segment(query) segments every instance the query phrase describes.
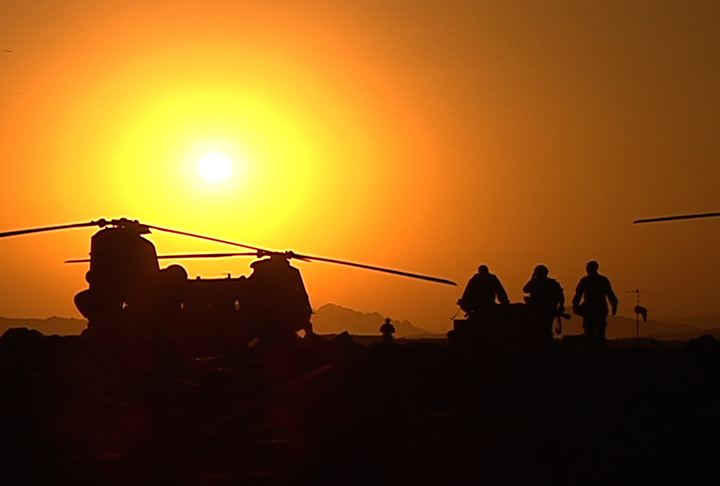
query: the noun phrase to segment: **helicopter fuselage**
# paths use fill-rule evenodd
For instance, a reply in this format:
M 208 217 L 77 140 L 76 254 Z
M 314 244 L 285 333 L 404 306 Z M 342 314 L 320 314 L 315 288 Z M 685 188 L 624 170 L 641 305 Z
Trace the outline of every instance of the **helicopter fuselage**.
M 75 296 L 76 307 L 88 320 L 88 328 L 95 329 L 116 327 L 124 322 L 142 322 L 146 325 L 178 330 L 217 328 L 218 325 L 245 328 L 249 334 L 257 334 L 264 327 L 267 332 L 294 332 L 309 328 L 311 309 L 308 296 L 299 271 L 279 255 L 253 262 L 253 272 L 249 277 L 201 278 L 189 279 L 184 268 L 178 264 L 160 269 L 156 248 L 136 227 L 118 227 L 101 229 L 91 238 L 90 268 L 85 277 L 90 287 Z

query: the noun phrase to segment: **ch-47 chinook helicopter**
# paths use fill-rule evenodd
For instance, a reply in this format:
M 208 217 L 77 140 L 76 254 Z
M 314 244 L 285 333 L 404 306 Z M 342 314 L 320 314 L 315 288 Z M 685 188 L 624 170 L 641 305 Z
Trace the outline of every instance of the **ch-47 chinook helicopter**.
M 324 262 L 360 268 L 449 285 L 457 285 L 450 280 L 380 267 L 286 251 L 280 252 L 202 235 L 147 224 L 124 218 L 110 220 L 102 219 L 85 222 L 17 230 L 0 233 L 0 238 L 35 233 L 85 227 L 102 228 L 91 237 L 90 259 L 67 260 L 67 263 L 90 263 L 86 277 L 89 287 L 75 295 L 76 308 L 88 319 L 88 334 L 125 333 L 133 329 L 169 332 L 182 337 L 222 339 L 229 338 L 234 341 L 293 336 L 299 331 L 312 332 L 310 320 L 312 311 L 300 272 L 289 264 L 290 259 Z M 189 279 L 184 267 L 176 264 L 160 269 L 159 259 L 212 258 L 254 255 L 258 260 L 252 263 L 253 273 L 248 277 L 209 279 L 205 278 Z M 248 250 L 240 253 L 186 254 L 159 256 L 152 242 L 143 237 L 152 230 L 212 241 Z

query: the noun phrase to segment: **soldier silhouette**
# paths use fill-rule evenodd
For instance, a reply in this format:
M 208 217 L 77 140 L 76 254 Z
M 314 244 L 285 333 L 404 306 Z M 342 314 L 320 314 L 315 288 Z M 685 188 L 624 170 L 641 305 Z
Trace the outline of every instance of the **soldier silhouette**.
M 490 273 L 487 265 L 480 265 L 476 274 L 472 276 L 463 292 L 462 296 L 457 302 L 461 309 L 467 314 L 469 318 L 483 319 L 494 316 L 495 312 L 496 299 L 501 304 L 510 304 L 506 291 L 497 276 Z
M 552 341 L 552 327 L 554 319 L 564 311 L 564 293 L 562 288 L 556 280 L 548 277 L 549 271 L 545 265 L 537 265 L 534 269 L 531 278 L 524 286 L 522 291 L 528 294 L 524 299 L 528 305 L 535 329 L 543 341 Z
M 586 336 L 598 344 L 604 344 L 607 325 L 608 307 L 608 300 L 611 306 L 612 315 L 616 315 L 618 303 L 618 299 L 613 290 L 608 278 L 598 273 L 599 265 L 597 261 L 591 261 L 586 264 L 587 275 L 581 278 L 576 288 L 575 296 L 572 301 L 574 313 L 583 317 L 583 329 Z
M 382 343 L 389 344 L 393 343 L 394 339 L 393 335 L 396 331 L 389 318 L 386 318 L 384 322 L 379 329 L 382 334 Z

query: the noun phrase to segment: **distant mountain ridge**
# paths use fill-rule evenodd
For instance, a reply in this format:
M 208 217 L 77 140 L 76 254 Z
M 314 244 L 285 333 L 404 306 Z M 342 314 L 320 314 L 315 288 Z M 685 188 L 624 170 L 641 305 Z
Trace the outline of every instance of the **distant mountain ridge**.
M 366 313 L 334 304 L 326 304 L 317 309 L 312 318 L 314 329 L 318 334 L 337 334 L 345 331 L 355 335 L 380 335 L 379 328 L 386 317 L 377 312 Z M 720 326 L 712 325 L 716 316 L 720 323 L 720 315 L 696 318 L 676 319 L 665 321 L 656 321 L 640 322 L 640 336 L 664 340 L 673 340 L 684 341 L 708 334 L 720 339 Z M 14 318 L 0 317 L 0 336 L 9 328 L 22 327 L 37 330 L 46 335 L 79 335 L 87 326 L 87 320 L 54 316 L 45 319 L 33 318 Z M 608 324 L 607 337 L 611 339 L 634 338 L 636 332 L 635 319 L 630 317 L 610 316 Z M 428 336 L 437 337 L 438 333 L 433 333 L 415 326 L 407 320 L 400 321 L 392 320 L 396 330 L 396 337 L 419 337 Z M 563 322 L 563 334 L 582 334 L 582 319 L 574 315 L 571 320 Z
M 39 330 L 43 335 L 78 335 L 87 327 L 87 321 L 83 319 L 69 318 L 55 316 L 44 319 L 32 318 L 10 318 L 0 317 L 0 336 L 9 328 L 22 327 Z
M 317 309 L 312 318 L 313 325 L 316 332 L 322 334 L 335 334 L 347 331 L 352 334 L 361 335 L 380 335 L 379 329 L 386 317 L 377 312 L 365 313 L 333 304 L 327 304 Z M 22 327 L 37 330 L 46 335 L 78 335 L 87 327 L 87 320 L 54 316 L 45 319 L 33 318 L 12 318 L 0 317 L 0 336 L 9 328 Z M 393 320 L 393 324 L 396 329 L 396 337 L 431 334 L 424 329 L 415 326 L 406 320 L 401 321 Z
M 380 335 L 379 328 L 387 317 L 377 312 L 366 313 L 347 308 L 334 304 L 325 304 L 316 310 L 312 317 L 314 331 L 319 334 L 336 334 L 345 331 L 355 335 Z M 391 319 L 396 331 L 395 337 L 404 337 L 416 335 L 429 334 L 427 330 L 415 326 L 406 320 L 400 321 Z
M 712 314 L 708 315 L 693 316 L 678 318 L 662 319 L 662 323 L 686 326 L 693 328 L 709 330 L 720 328 L 720 314 Z

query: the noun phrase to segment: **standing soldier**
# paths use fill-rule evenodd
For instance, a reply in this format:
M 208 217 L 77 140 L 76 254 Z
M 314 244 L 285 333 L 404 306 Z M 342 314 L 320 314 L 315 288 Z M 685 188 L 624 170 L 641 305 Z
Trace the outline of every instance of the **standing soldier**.
M 500 281 L 496 275 L 490 273 L 487 265 L 480 265 L 476 274 L 471 277 L 461 297 L 458 301 L 460 308 L 467 314 L 469 318 L 478 318 L 483 319 L 489 316 L 494 316 L 494 311 L 496 299 L 500 304 L 508 304 L 509 300 L 506 292 Z
M 395 327 L 392 324 L 391 319 L 386 318 L 384 322 L 379 329 L 382 335 L 382 342 L 385 344 L 392 344 L 394 340 Z
M 586 266 L 587 275 L 581 278 L 577 286 L 575 295 L 572 301 L 574 313 L 583 317 L 583 329 L 586 336 L 598 344 L 604 344 L 607 325 L 608 309 L 608 300 L 611 306 L 612 314 L 616 316 L 618 301 L 608 278 L 598 273 L 599 265 L 597 261 L 589 261 Z
M 531 278 L 523 288 L 523 292 L 529 294 L 524 299 L 528 306 L 537 331 L 542 337 L 543 341 L 548 342 L 552 341 L 552 328 L 553 322 L 557 316 L 563 313 L 564 309 L 564 293 L 562 288 L 556 280 L 548 277 L 549 271 L 545 265 L 537 265 L 534 270 Z

